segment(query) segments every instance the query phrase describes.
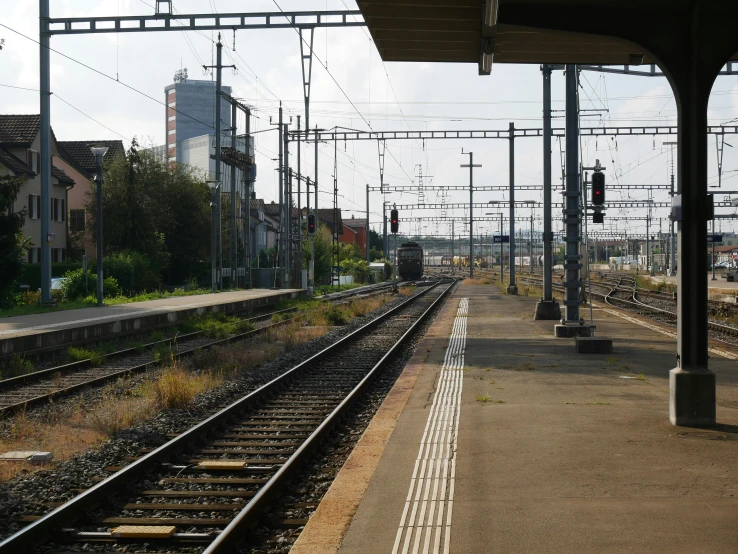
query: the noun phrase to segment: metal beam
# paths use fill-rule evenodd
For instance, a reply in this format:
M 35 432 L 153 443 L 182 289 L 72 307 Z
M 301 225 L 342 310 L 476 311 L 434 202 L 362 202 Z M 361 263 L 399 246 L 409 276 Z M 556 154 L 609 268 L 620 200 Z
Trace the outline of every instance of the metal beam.
M 460 130 L 426 131 L 323 131 L 318 133 L 317 140 L 321 141 L 390 140 L 467 139 L 510 139 L 510 130 Z M 612 127 L 588 127 L 580 128 L 580 136 L 668 136 L 677 134 L 677 125 L 672 126 L 634 126 Z M 514 128 L 514 138 L 543 137 L 543 128 Z M 708 126 L 707 133 L 716 135 L 731 134 L 738 134 L 738 126 Z M 552 128 L 552 137 L 565 137 L 565 128 Z M 292 132 L 291 140 L 296 140 L 297 132 Z M 312 141 L 316 139 L 314 134 Z
M 220 30 L 301 28 L 332 27 L 366 27 L 360 10 L 333 10 L 328 11 L 263 12 L 216 14 L 158 14 L 146 16 L 118 16 L 55 18 L 49 19 L 49 35 L 97 34 L 106 33 L 147 32 Z

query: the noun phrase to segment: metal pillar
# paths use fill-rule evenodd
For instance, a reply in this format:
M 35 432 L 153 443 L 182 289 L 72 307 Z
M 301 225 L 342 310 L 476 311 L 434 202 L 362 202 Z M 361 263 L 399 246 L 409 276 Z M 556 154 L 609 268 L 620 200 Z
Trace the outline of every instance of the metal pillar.
M 565 273 L 565 323 L 580 324 L 579 300 L 581 259 L 579 247 L 581 221 L 580 216 L 579 140 L 578 108 L 577 101 L 577 88 L 578 78 L 576 65 L 566 64 L 566 179 L 564 218 L 566 233 L 566 241 L 564 265 Z
M 501 283 L 504 283 L 504 244 L 501 238 L 500 246 L 500 277 Z M 503 232 L 503 228 L 504 218 L 501 213 L 500 224 L 500 229 L 499 234 L 502 238 Z
M 366 184 L 366 214 L 365 237 L 366 259 L 368 265 L 370 262 L 370 247 L 369 224 L 369 191 L 369 184 Z
M 454 246 L 455 222 L 453 219 L 451 222 L 451 265 L 451 273 L 455 273 L 454 250 Z
M 283 136 L 283 110 L 280 101 L 278 127 L 278 199 L 280 215 L 279 230 L 277 242 L 277 266 L 283 266 L 284 248 L 284 219 L 283 215 L 284 207 L 284 157 L 283 150 L 285 142 Z
M 41 304 L 53 303 L 51 292 L 51 254 L 49 240 L 51 208 L 50 210 L 51 198 L 50 194 L 51 180 L 50 105 L 50 58 L 49 11 L 49 0 L 40 0 L 39 4 L 40 12 L 39 20 L 40 28 L 39 50 L 40 56 L 40 158 L 41 188 L 40 192 L 41 214 L 41 234 L 40 238 L 41 252 Z
M 231 225 L 230 234 L 231 238 L 230 253 L 230 261 L 231 269 L 230 288 L 235 288 L 237 285 L 237 272 L 238 262 L 237 247 L 238 243 L 237 234 L 237 218 L 236 210 L 237 206 L 236 199 L 236 166 L 232 165 L 230 172 L 230 189 L 231 211 Z M 237 130 L 236 126 L 237 116 L 237 105 L 235 101 L 231 104 L 231 147 L 236 151 L 237 135 Z
M 97 212 L 96 223 L 97 235 L 96 252 L 97 258 L 96 262 L 97 270 L 97 281 L 96 285 L 97 299 L 97 306 L 103 306 L 103 284 L 104 280 L 103 275 L 103 220 L 102 199 L 103 177 L 103 159 L 104 153 L 99 154 L 95 153 L 97 170 L 97 188 L 96 192 Z M 107 151 L 106 147 L 103 151 Z
M 216 71 L 215 126 L 215 179 L 220 186 L 221 183 L 221 103 L 222 81 L 222 45 L 219 34 L 216 46 Z M 222 188 L 220 188 L 216 199 L 217 227 L 218 275 L 218 285 L 221 290 L 223 287 L 223 258 L 222 235 Z
M 387 223 L 387 216 L 386 211 L 387 203 L 383 198 L 383 242 L 384 258 L 389 261 L 389 243 Z
M 515 127 L 513 122 L 510 122 L 509 127 L 509 207 L 510 229 L 509 255 L 510 259 L 510 280 L 507 289 L 508 294 L 518 295 L 518 290 L 515 278 L 515 235 L 515 209 L 514 205 L 515 199 L 514 177 L 515 173 L 515 150 L 514 152 L 515 137 L 514 133 Z
M 211 188 L 211 292 L 215 293 L 218 289 L 217 276 L 217 198 L 220 194 L 218 182 L 214 184 L 216 185 Z
M 316 233 L 320 232 L 320 224 L 318 214 L 318 185 L 319 181 L 318 176 L 318 159 L 319 155 L 318 130 L 317 125 L 315 128 L 315 152 L 314 169 L 315 173 L 314 178 L 315 197 L 314 207 L 314 211 L 316 227 Z M 311 283 L 311 292 L 314 293 L 316 285 L 315 278 L 315 234 L 311 239 L 311 257 L 309 265 L 309 279 Z
M 301 140 L 301 116 L 297 115 L 297 132 L 298 130 L 297 139 L 297 211 L 298 217 L 297 231 L 298 239 L 301 244 L 302 236 L 302 222 L 301 199 Z
M 283 210 L 284 247 L 283 253 L 284 257 L 284 275 L 283 284 L 284 288 L 290 288 L 291 282 L 291 252 L 292 246 L 291 227 L 292 219 L 291 176 L 289 168 L 289 125 L 285 122 L 283 135 L 284 141 L 284 147 L 283 151 L 284 161 L 284 195 Z
M 473 278 L 474 272 L 474 261 L 473 238 L 473 168 L 482 167 L 481 164 L 473 164 L 473 152 L 468 152 L 469 157 L 469 164 L 459 166 L 463 168 L 469 167 L 470 172 L 469 177 L 469 196 L 470 194 L 469 206 L 469 258 L 470 278 Z
M 250 222 L 250 207 L 252 184 L 249 171 L 244 173 L 245 191 L 246 202 L 245 205 L 244 224 L 244 236 L 243 240 L 244 250 L 245 286 L 250 289 L 252 285 L 251 278 L 251 251 L 252 247 L 251 243 Z M 246 109 L 246 145 L 247 155 L 250 150 L 250 146 L 252 138 L 250 131 L 250 120 L 251 114 L 250 109 Z

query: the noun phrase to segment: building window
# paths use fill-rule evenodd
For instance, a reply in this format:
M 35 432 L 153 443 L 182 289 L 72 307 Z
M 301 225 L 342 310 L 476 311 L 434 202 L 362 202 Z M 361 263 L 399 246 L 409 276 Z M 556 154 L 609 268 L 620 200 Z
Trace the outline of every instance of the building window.
M 84 209 L 74 209 L 70 211 L 70 232 L 85 232 L 85 224 L 86 214 Z
M 168 131 L 168 135 L 172 135 L 176 134 L 176 129 L 172 129 Z
M 176 115 L 172 115 L 174 116 L 169 116 L 168 119 L 169 122 L 177 120 L 176 119 Z
M 40 203 L 40 196 L 36 195 L 28 194 L 28 215 L 29 219 L 40 219 L 41 204 Z
M 168 105 L 168 107 L 173 108 L 176 106 L 176 102 L 169 102 Z
M 51 215 L 51 221 L 60 222 L 65 222 L 65 200 L 56 198 L 52 198 L 50 203 Z

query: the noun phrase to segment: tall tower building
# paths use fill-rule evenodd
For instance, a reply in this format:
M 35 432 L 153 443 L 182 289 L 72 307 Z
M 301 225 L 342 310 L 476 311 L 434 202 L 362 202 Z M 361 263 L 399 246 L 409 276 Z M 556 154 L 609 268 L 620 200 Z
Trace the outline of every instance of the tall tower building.
M 165 87 L 166 115 L 166 144 L 167 158 L 169 162 L 182 162 L 181 142 L 192 138 L 214 134 L 215 120 L 215 103 L 216 85 L 214 81 L 196 80 L 189 80 L 186 68 L 175 72 L 174 83 Z M 225 136 L 231 125 L 231 114 L 230 105 L 221 99 L 221 127 Z M 231 96 L 231 87 L 222 85 L 222 91 Z

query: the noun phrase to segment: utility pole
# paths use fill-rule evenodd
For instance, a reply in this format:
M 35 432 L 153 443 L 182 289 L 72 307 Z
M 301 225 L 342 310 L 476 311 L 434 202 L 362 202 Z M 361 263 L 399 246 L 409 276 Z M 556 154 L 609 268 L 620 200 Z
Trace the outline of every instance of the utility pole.
M 315 152 L 314 169 L 315 173 L 314 178 L 315 198 L 314 207 L 314 211 L 316 226 L 316 233 L 320 232 L 320 224 L 318 214 L 318 182 L 319 184 L 318 171 L 319 145 L 318 140 L 318 128 L 316 124 L 315 131 Z M 309 265 L 309 278 L 312 288 L 310 293 L 314 293 L 316 285 L 315 278 L 315 235 L 313 235 L 311 239 L 311 257 Z
M 469 194 L 470 198 L 469 203 L 469 256 L 470 278 L 473 278 L 474 266 L 473 234 L 473 169 L 481 167 L 483 166 L 480 164 L 473 164 L 473 152 L 468 152 L 469 158 L 469 164 L 463 164 L 459 167 L 466 168 L 468 167 L 470 171 L 469 176 Z M 462 154 L 464 154 L 463 149 L 462 150 Z
M 515 265 L 514 261 L 515 253 L 515 210 L 514 206 L 515 198 L 515 189 L 514 185 L 515 181 L 514 177 L 515 173 L 515 158 L 514 143 L 515 145 L 514 123 L 510 121 L 509 128 L 509 211 L 510 239 L 509 246 L 510 268 L 510 281 L 507 290 L 507 294 L 518 295 L 518 290 L 515 279 Z
M 245 197 L 246 195 L 246 207 L 244 225 L 244 240 L 243 238 L 244 249 L 245 283 L 247 288 L 251 288 L 252 284 L 251 277 L 251 249 L 252 249 L 250 228 L 251 214 L 250 206 L 252 185 L 251 176 L 251 170 L 244 173 L 244 178 L 246 186 Z M 249 108 L 246 109 L 246 154 L 250 153 L 252 140 L 250 122 L 251 112 Z
M 237 284 L 237 269 L 238 265 L 237 260 L 237 241 L 236 196 L 236 165 L 232 165 L 230 172 L 230 191 L 231 207 L 230 252 L 231 264 L 230 262 L 231 269 L 230 288 L 236 288 Z M 231 147 L 235 153 L 237 150 L 237 105 L 235 101 L 231 104 Z
M 285 143 L 283 136 L 283 111 L 280 100 L 278 127 L 278 145 L 279 151 L 278 156 L 279 192 L 278 190 L 280 209 L 280 217 L 277 258 L 279 267 L 283 265 L 284 251 L 284 241 L 285 243 L 284 231 L 284 154 L 283 150 Z M 282 286 L 284 286 L 283 270 L 282 272 Z
M 370 214 L 369 205 L 369 185 L 367 182 L 366 187 L 366 215 L 365 234 L 365 238 L 366 260 L 368 265 L 370 262 L 370 240 L 369 229 L 370 231 L 369 222 L 369 212 Z
M 455 222 L 453 219 L 451 222 L 451 273 L 453 274 L 455 271 L 455 264 L 454 259 L 455 255 L 454 250 L 454 238 L 455 231 L 454 226 Z
M 40 56 L 40 163 L 41 188 L 40 193 L 41 215 L 41 304 L 53 304 L 53 299 L 51 295 L 51 254 L 49 240 L 51 208 L 51 144 L 50 121 L 50 65 L 49 0 L 40 0 L 39 4 L 40 46 L 39 52 Z
M 285 240 L 284 255 L 284 288 L 290 288 L 291 284 L 291 275 L 292 271 L 291 262 L 292 238 L 291 228 L 292 226 L 292 203 L 291 174 L 289 168 L 289 125 L 285 122 L 283 135 L 284 139 L 284 199 L 283 208 L 284 214 L 283 223 Z
M 235 68 L 235 65 L 225 66 L 222 65 L 222 49 L 221 36 L 219 32 L 216 48 L 216 66 L 203 66 L 204 69 L 216 69 L 215 114 L 215 180 L 218 185 L 222 185 L 221 166 L 221 116 L 222 70 L 224 67 Z M 217 279 L 219 287 L 222 289 L 223 283 L 223 256 L 222 233 L 222 187 L 217 193 L 215 210 L 216 214 L 217 245 L 218 259 L 218 272 Z M 231 190 L 231 196 L 235 192 Z

